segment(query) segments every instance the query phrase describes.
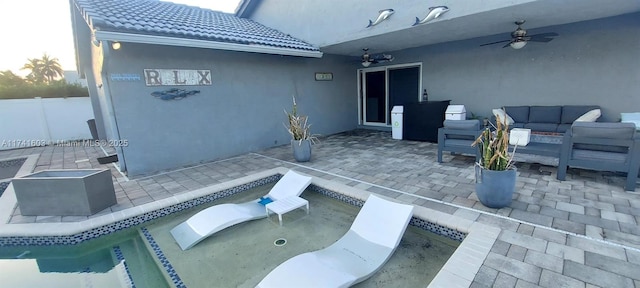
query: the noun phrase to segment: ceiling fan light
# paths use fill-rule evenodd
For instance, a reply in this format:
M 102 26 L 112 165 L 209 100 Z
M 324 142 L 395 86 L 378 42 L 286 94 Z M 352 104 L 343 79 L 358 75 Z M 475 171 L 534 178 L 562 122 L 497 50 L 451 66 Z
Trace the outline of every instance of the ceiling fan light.
M 527 41 L 517 41 L 510 43 L 510 46 L 514 49 L 520 49 L 524 47 L 527 43 Z
M 371 64 L 371 62 L 369 61 L 363 61 L 362 64 L 363 67 L 369 67 Z

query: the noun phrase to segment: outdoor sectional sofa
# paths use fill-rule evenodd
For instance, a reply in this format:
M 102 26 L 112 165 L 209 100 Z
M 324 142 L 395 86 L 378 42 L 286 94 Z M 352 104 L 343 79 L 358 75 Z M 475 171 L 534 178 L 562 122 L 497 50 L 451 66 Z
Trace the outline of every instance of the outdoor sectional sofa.
M 564 106 L 505 106 L 504 110 L 514 121 L 510 128 L 524 128 L 531 129 L 532 132 L 549 132 L 564 133 L 569 129 L 576 119 L 588 112 L 595 109 L 600 109 L 600 106 L 590 105 L 566 105 Z M 495 125 L 495 116 L 493 116 L 492 121 Z
M 561 134 L 568 130 L 576 119 L 588 112 L 601 107 L 593 105 L 566 105 L 564 106 L 504 106 L 504 110 L 514 121 L 509 128 L 524 128 L 531 129 L 531 132 L 536 133 L 542 132 L 548 134 Z M 442 151 L 449 151 L 453 153 L 458 153 L 475 154 L 476 158 L 479 157 L 475 147 L 469 147 L 482 128 L 477 121 L 469 120 L 445 120 L 444 127 L 439 129 L 438 148 L 438 162 L 442 162 Z M 517 147 L 518 153 L 529 154 L 559 158 L 561 150 L 561 142 L 530 142 L 529 145 Z M 495 127 L 496 117 L 492 115 L 491 121 Z
M 634 192 L 640 168 L 640 138 L 633 123 L 615 122 L 575 122 L 575 124 L 559 123 L 552 129 L 551 123 L 537 122 L 527 123 L 517 122 L 519 127 L 532 129 L 533 132 L 535 127 L 548 130 L 543 132 L 554 132 L 563 131 L 562 136 L 557 135 L 553 137 L 562 137 L 562 142 L 530 142 L 525 146 L 516 147 L 517 153 L 530 154 L 559 158 L 557 180 L 564 180 L 569 167 L 606 171 L 622 172 L 627 174 L 627 180 L 625 184 L 625 190 Z M 478 120 L 445 120 L 442 128 L 439 129 L 438 148 L 438 162 L 442 163 L 442 152 L 447 151 L 474 155 L 477 162 L 479 158 L 479 149 L 470 146 L 482 130 Z M 560 116 L 560 122 L 579 116 L 594 109 L 598 109 L 597 106 L 573 106 L 569 109 L 564 106 L 559 110 L 568 112 Z M 534 111 L 534 116 L 527 118 L 539 121 L 542 114 L 557 115 L 551 112 L 555 108 L 546 112 Z M 523 116 L 516 112 L 514 117 L 510 115 L 516 121 L 516 117 Z M 518 111 L 518 108 L 505 111 Z

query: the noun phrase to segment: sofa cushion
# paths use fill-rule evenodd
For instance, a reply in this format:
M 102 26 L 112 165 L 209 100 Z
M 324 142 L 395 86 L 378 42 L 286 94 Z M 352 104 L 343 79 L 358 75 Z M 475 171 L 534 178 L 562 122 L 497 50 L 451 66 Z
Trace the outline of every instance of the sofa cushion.
M 572 125 L 572 137 L 579 137 L 603 138 L 614 139 L 632 139 L 635 135 L 635 125 L 631 123 L 611 122 L 606 123 L 602 122 L 577 122 Z
M 476 119 L 472 119 L 474 120 L 446 120 L 443 122 L 443 126 L 450 129 L 471 130 L 480 130 L 480 121 Z
M 595 151 L 596 149 L 585 150 L 579 149 L 575 149 L 571 151 L 573 151 L 572 158 L 575 159 L 588 160 L 593 161 L 612 162 L 625 163 L 627 156 L 626 149 L 621 149 L 624 150 L 619 152 L 615 151 L 603 151 L 599 150 Z M 616 147 L 618 148 L 625 148 L 623 147 Z M 617 146 L 610 146 L 615 147 Z
M 525 123 L 524 128 L 527 128 L 533 130 L 531 131 L 548 132 L 557 132 L 558 124 L 554 123 Z
M 468 147 L 472 147 L 472 145 L 475 140 L 476 139 L 446 139 L 445 142 L 445 146 L 449 146 Z
M 572 137 L 606 138 L 607 139 L 621 139 L 626 140 L 635 138 L 635 126 L 631 123 L 622 123 L 618 122 L 612 123 L 582 122 L 577 122 L 573 124 L 571 129 Z M 628 153 L 628 147 L 594 144 L 578 143 L 574 145 L 574 149 L 585 150 L 590 150 L 620 153 Z
M 505 106 L 504 108 L 508 115 L 511 116 L 515 123 L 525 123 L 529 122 L 529 106 Z
M 471 120 L 446 120 L 443 122 L 443 126 L 448 129 L 461 130 L 480 131 L 480 121 L 476 119 Z M 447 144 L 445 145 L 449 145 L 448 139 L 452 139 L 463 140 L 467 140 L 472 141 L 467 145 L 471 145 L 471 142 L 475 141 L 476 137 L 472 135 L 463 135 L 447 134 L 445 141 Z
M 527 122 L 534 123 L 550 123 L 559 124 L 561 119 L 562 107 L 560 106 L 531 106 L 529 110 L 529 121 Z
M 559 124 L 557 128 L 556 132 L 560 133 L 564 133 L 571 128 L 572 124 Z
M 510 128 L 524 128 L 524 127 L 526 123 L 514 123 L 508 128 L 512 129 Z
M 601 107 L 594 105 L 566 105 L 562 107 L 562 114 L 560 123 L 565 124 L 571 124 L 578 118 L 588 112 L 595 109 L 599 109 Z

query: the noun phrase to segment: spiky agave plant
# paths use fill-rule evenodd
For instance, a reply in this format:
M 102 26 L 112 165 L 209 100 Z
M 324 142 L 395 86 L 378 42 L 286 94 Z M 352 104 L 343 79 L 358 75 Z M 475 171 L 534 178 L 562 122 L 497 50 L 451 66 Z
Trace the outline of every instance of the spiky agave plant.
M 492 131 L 487 127 L 478 138 L 473 142 L 472 146 L 481 145 L 478 149 L 481 149 L 481 160 L 477 165 L 489 170 L 501 171 L 511 169 L 513 166 L 513 158 L 515 153 L 515 149 L 510 155 L 508 151 L 509 147 L 509 141 L 508 124 L 502 122 L 499 116 L 496 114 L 496 130 Z
M 311 125 L 307 123 L 308 119 L 308 116 L 304 116 L 298 115 L 297 110 L 297 104 L 294 95 L 293 100 L 293 106 L 291 112 L 284 111 L 287 116 L 288 120 L 288 126 L 285 125 L 285 127 L 292 137 L 292 138 L 300 143 L 297 144 L 301 144 L 302 140 L 308 140 L 315 145 L 318 140 L 316 135 L 310 133 L 310 129 Z

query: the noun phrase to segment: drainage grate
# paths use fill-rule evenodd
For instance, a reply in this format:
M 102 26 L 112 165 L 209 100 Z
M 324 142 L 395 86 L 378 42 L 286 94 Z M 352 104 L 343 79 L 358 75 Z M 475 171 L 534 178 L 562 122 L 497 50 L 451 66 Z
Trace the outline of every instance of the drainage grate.
M 280 247 L 280 246 L 284 246 L 287 242 L 287 240 L 283 238 L 279 238 L 274 241 L 274 245 Z

